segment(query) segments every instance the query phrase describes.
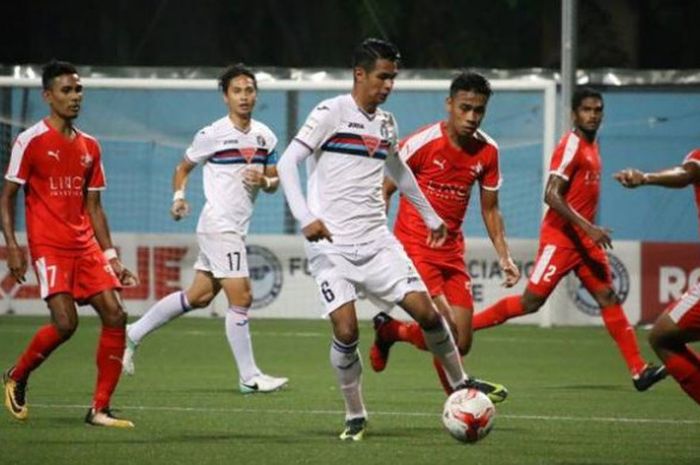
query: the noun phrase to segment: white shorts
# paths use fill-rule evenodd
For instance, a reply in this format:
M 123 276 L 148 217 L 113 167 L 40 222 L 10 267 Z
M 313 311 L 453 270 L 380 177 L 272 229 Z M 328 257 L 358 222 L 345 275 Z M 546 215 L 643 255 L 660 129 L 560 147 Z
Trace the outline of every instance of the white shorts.
M 409 292 L 428 292 L 413 264 L 396 238 L 391 234 L 371 242 L 353 245 L 338 245 L 326 242 L 320 243 L 304 243 L 311 273 L 319 286 L 320 296 L 324 306 L 324 317 L 346 303 L 356 300 L 360 291 L 384 312 L 403 300 Z
M 216 278 L 245 278 L 249 276 L 247 255 L 245 243 L 242 237 L 234 233 L 198 233 L 197 237 L 199 248 L 199 253 L 196 261 L 193 269 L 210 272 Z

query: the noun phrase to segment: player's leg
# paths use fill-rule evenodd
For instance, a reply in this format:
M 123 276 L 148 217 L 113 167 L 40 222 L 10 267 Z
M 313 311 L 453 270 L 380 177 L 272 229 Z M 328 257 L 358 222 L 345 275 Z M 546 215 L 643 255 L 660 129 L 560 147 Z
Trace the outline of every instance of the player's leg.
M 700 340 L 700 284 L 696 284 L 690 289 L 676 302 L 669 307 L 656 321 L 649 336 L 649 342 L 659 357 L 664 363 L 668 371 L 686 393 L 700 405 L 700 355 L 690 347 L 688 343 Z
M 333 332 L 333 339 L 330 350 L 330 360 L 335 372 L 345 403 L 345 427 L 340 436 L 340 440 L 350 440 L 357 441 L 363 438 L 367 420 L 367 412 L 363 401 L 362 390 L 362 363 L 358 348 L 359 334 L 354 300 L 342 304 L 329 314 Z M 327 291 L 333 292 L 333 287 L 327 286 Z
M 512 318 L 536 312 L 540 309 L 558 283 L 575 265 L 577 259 L 571 251 L 552 244 L 541 244 L 535 261 L 535 265 L 526 289 L 522 295 L 514 295 L 506 297 L 482 311 L 474 315 L 472 325 L 474 332 L 479 330 L 502 324 Z
M 34 261 L 34 266 L 40 286 L 40 295 L 47 302 L 51 315 L 51 323 L 39 328 L 28 345 L 19 357 L 14 366 L 5 371 L 3 378 L 5 385 L 5 405 L 14 417 L 21 420 L 26 419 L 28 415 L 26 396 L 27 381 L 31 373 L 41 365 L 57 347 L 70 338 L 78 326 L 78 318 L 73 299 L 69 293 L 71 288 L 73 260 L 47 256 L 43 256 Z
M 281 377 L 275 377 L 264 374 L 258 367 L 255 361 L 251 340 L 248 314 L 252 301 L 252 292 L 249 277 L 239 277 L 237 278 L 226 278 L 219 280 L 227 297 L 229 306 L 226 312 L 225 321 L 226 335 L 238 369 L 239 377 L 239 389 L 243 394 L 273 392 L 287 384 L 289 378 Z
M 124 372 L 130 375 L 135 373 L 134 359 L 136 350 L 146 336 L 171 321 L 194 309 L 207 307 L 220 290 L 220 285 L 210 272 L 197 269 L 193 281 L 187 290 L 174 292 L 168 295 L 157 302 L 143 315 L 135 322 L 127 325 L 127 343 L 122 364 Z
M 601 308 L 601 316 L 608 332 L 616 344 L 633 378 L 635 386 L 638 390 L 646 390 L 654 383 L 665 377 L 665 370 L 661 367 L 656 367 L 645 362 L 641 355 L 635 332 L 628 319 L 612 286 L 612 276 L 609 266 L 606 253 L 600 247 L 581 252 L 582 260 L 575 270 L 584 287 L 589 291 Z

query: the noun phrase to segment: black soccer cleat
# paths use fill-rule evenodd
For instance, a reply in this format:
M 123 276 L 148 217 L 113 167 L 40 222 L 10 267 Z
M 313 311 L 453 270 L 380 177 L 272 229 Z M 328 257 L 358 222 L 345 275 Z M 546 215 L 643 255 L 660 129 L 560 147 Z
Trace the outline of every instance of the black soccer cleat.
M 356 418 L 346 420 L 345 424 L 345 428 L 339 436 L 340 439 L 344 441 L 348 440 L 357 441 L 362 441 L 367 424 L 366 418 L 360 417 Z
M 652 364 L 647 364 L 643 370 L 637 375 L 633 377 L 633 383 L 636 390 L 642 392 L 647 390 L 655 384 L 665 378 L 668 374 L 665 366 L 656 366 Z

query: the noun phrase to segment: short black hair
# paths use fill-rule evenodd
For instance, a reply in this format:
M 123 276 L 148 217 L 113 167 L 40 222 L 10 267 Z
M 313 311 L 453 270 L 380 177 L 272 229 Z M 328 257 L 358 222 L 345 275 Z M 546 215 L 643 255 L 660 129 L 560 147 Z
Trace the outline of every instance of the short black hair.
M 49 90 L 53 83 L 54 78 L 68 74 L 78 74 L 76 67 L 72 64 L 65 61 L 51 60 L 42 67 L 42 86 L 44 90 Z
M 241 75 L 249 77 L 253 80 L 253 85 L 257 91 L 257 81 L 254 73 L 247 67 L 242 63 L 237 63 L 228 66 L 222 73 L 219 79 L 219 86 L 222 92 L 226 94 L 231 80 L 232 80 Z
M 450 87 L 450 97 L 454 97 L 459 91 L 471 91 L 475 93 L 484 95 L 488 98 L 490 98 L 492 91 L 489 81 L 483 76 L 477 73 L 473 72 L 464 71 L 454 78 Z
M 368 72 L 374 69 L 375 64 L 377 59 L 384 59 L 396 62 L 400 61 L 401 56 L 397 47 L 390 42 L 381 39 L 373 38 L 368 38 L 356 47 L 353 53 L 352 68 L 361 67 Z
M 572 111 L 576 111 L 581 104 L 584 99 L 589 98 L 595 98 L 603 101 L 602 93 L 590 87 L 582 87 L 577 89 L 572 96 L 571 105 Z

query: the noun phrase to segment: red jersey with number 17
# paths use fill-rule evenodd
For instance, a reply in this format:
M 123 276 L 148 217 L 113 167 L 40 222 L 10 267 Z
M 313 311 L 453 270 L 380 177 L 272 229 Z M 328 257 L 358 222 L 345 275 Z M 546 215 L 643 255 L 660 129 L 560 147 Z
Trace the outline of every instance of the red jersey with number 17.
M 550 175 L 556 175 L 568 181 L 568 187 L 564 195 L 564 199 L 570 207 L 591 223 L 595 223 L 600 194 L 600 181 L 602 166 L 598 145 L 595 141 L 591 142 L 571 131 L 561 139 L 553 154 L 550 166 Z M 551 208 L 545 214 L 541 230 L 541 242 L 569 248 L 586 247 L 596 247 L 595 243 L 579 228 L 573 225 Z
M 700 165 L 700 149 L 694 149 L 684 158 L 683 164 L 690 162 Z M 693 184 L 695 199 L 699 217 L 700 222 L 700 184 Z
M 44 254 L 47 248 L 54 254 L 79 255 L 87 248 L 95 244 L 94 232 L 85 205 L 85 195 L 88 190 L 101 190 L 105 188 L 105 178 L 101 160 L 101 152 L 98 142 L 90 136 L 78 130 L 71 140 L 51 127 L 45 119 L 19 134 L 13 146 L 5 178 L 9 181 L 24 185 L 27 234 L 31 255 L 36 258 Z
M 497 143 L 482 131 L 477 131 L 466 148 L 457 148 L 451 142 L 447 133 L 445 122 L 439 122 L 423 128 L 402 141 L 399 155 L 412 171 L 422 192 L 435 210 L 445 223 L 448 231 L 448 238 L 444 245 L 431 250 L 425 243 L 429 231 L 417 210 L 405 197 L 401 197 L 395 225 L 395 234 L 410 254 L 416 248 L 421 249 L 422 254 L 437 256 L 447 253 L 464 254 L 464 244 L 462 225 L 466 214 L 472 187 L 477 181 L 483 189 L 497 190 L 501 183 Z

